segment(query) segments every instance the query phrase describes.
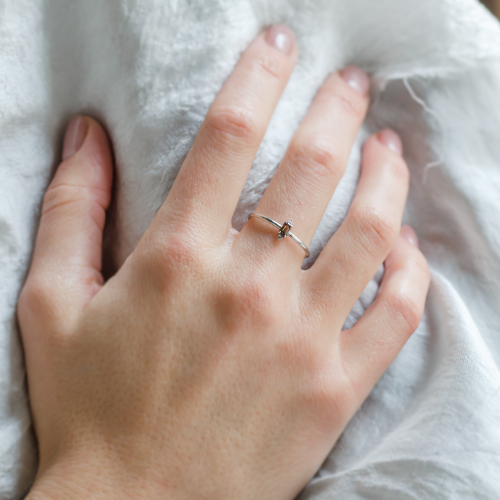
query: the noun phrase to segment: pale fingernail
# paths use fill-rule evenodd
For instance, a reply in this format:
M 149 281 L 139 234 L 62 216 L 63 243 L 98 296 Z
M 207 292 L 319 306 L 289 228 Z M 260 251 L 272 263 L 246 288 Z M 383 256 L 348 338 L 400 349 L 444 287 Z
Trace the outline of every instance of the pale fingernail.
M 77 115 L 72 117 L 67 127 L 64 139 L 62 159 L 64 161 L 74 155 L 81 147 L 86 136 L 88 127 L 87 122 L 82 116 Z
M 389 129 L 386 129 L 378 133 L 378 140 L 388 148 L 399 155 L 402 155 L 403 149 L 402 142 L 398 134 L 393 131 Z
M 286 54 L 286 55 L 290 55 L 295 45 L 295 35 L 293 31 L 286 26 L 282 25 L 272 25 L 268 30 L 265 37 L 267 44 Z
M 414 230 L 411 226 L 403 226 L 400 233 L 402 237 L 406 239 L 409 243 L 418 248 L 418 239 L 416 234 Z
M 370 80 L 367 74 L 360 68 L 356 66 L 348 66 L 341 71 L 341 75 L 346 82 L 354 89 L 363 95 L 367 95 L 370 87 Z

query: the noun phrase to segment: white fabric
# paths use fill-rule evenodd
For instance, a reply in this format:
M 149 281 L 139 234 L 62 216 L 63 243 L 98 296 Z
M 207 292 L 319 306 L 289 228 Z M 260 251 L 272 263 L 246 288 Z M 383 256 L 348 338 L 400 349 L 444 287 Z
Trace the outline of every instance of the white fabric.
M 414 225 L 432 269 L 432 282 L 424 321 L 347 428 L 316 477 L 302 492 L 300 499 L 500 499 L 500 139 L 500 29 L 496 21 L 474 0 L 84 0 L 0 0 L 0 499 L 18 499 L 29 486 L 36 468 L 36 449 L 32 435 L 20 342 L 15 321 L 15 303 L 29 264 L 42 196 L 59 158 L 63 128 L 74 111 L 96 115 L 109 130 L 116 154 L 117 190 L 106 239 L 107 252 L 118 266 L 134 247 L 164 199 L 191 144 L 210 102 L 244 49 L 260 30 L 271 23 L 284 22 L 297 32 L 300 60 L 275 114 L 251 172 L 233 221 L 240 229 L 271 178 L 291 136 L 327 73 L 352 62 L 362 66 L 374 75 L 374 104 L 352 155 L 349 169 L 330 205 L 311 247 L 313 260 L 345 216 L 357 179 L 361 143 L 369 132 L 388 125 L 402 134 L 412 179 L 405 221 Z M 376 295 L 379 275 L 370 284 L 347 321 L 350 326 Z

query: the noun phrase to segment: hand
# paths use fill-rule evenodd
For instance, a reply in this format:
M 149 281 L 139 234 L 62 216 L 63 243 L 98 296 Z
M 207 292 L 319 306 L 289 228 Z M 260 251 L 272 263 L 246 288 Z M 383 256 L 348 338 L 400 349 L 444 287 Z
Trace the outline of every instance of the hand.
M 67 131 L 62 162 L 46 194 L 32 265 L 19 301 L 18 312 L 26 356 L 30 397 L 41 462 L 29 500 L 62 499 L 292 499 L 316 472 L 348 422 L 420 322 L 429 280 L 427 266 L 410 227 L 399 231 L 410 175 L 401 156 L 401 144 L 395 132 L 384 131 L 365 142 L 360 183 L 346 219 L 309 271 L 300 270 L 305 252 L 289 238 L 278 241 L 276 229 L 252 218 L 240 233 L 231 228 L 231 219 L 246 178 L 275 107 L 294 67 L 297 55 L 293 32 L 277 25 L 258 37 L 248 48 L 213 103 L 169 195 L 137 247 L 116 275 L 104 284 L 101 274 L 102 233 L 112 185 L 112 158 L 106 134 L 92 118 L 74 117 Z M 353 67 L 329 76 L 319 91 L 256 211 L 280 221 L 294 219 L 293 233 L 309 244 L 346 166 L 348 156 L 368 106 L 368 78 L 360 69 Z M 356 300 L 384 260 L 385 273 L 378 298 L 353 328 L 342 332 L 342 325 Z

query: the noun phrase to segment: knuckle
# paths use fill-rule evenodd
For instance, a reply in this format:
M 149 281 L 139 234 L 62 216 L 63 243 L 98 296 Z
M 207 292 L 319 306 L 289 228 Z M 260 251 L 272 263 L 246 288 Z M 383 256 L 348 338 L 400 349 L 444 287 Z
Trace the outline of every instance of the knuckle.
M 41 290 L 36 288 L 32 285 L 30 280 L 28 280 L 22 289 L 18 301 L 18 310 L 23 313 L 29 313 L 42 295 Z
M 374 206 L 364 206 L 356 211 L 353 217 L 353 222 L 356 229 L 356 233 L 362 237 L 369 245 L 374 247 L 384 253 L 388 252 L 392 247 L 398 236 L 398 230 L 397 226 L 393 221 L 390 216 L 381 209 Z
M 242 107 L 233 106 L 219 109 L 209 110 L 206 119 L 209 130 L 222 135 L 223 137 L 247 141 L 252 144 L 259 142 L 259 138 L 261 133 L 257 118 L 254 113 L 249 110 Z
M 429 266 L 425 257 L 418 248 L 408 245 L 405 251 L 398 260 L 392 265 L 399 269 L 404 271 L 408 275 L 412 277 L 421 277 L 419 276 L 428 277 L 429 275 Z
M 42 213 L 42 217 L 46 217 L 50 213 L 55 210 L 66 205 L 91 200 L 91 193 L 89 189 L 83 186 L 72 185 L 68 184 L 58 184 L 49 186 L 43 198 Z
M 416 248 L 412 248 L 413 251 L 409 257 L 409 263 L 410 269 L 413 273 L 421 275 L 427 277 L 429 276 L 429 266 L 427 261 L 425 257 L 420 250 Z
M 394 154 L 392 160 L 385 165 L 390 171 L 393 177 L 402 183 L 407 184 L 409 183 L 410 175 L 409 170 L 406 163 L 402 157 L 397 157 Z
M 40 279 L 31 274 L 21 291 L 18 302 L 18 313 L 22 316 L 30 316 L 35 318 L 39 318 L 42 316 L 47 319 L 52 315 L 51 312 L 53 310 L 54 302 L 54 293 L 50 291 L 44 279 Z
M 349 412 L 352 407 L 351 401 L 349 399 L 351 392 L 349 391 L 350 385 L 341 375 L 339 371 L 334 374 L 331 365 L 331 360 L 329 360 L 327 365 L 312 372 L 308 378 L 303 390 L 304 406 L 308 407 L 311 414 L 316 420 L 319 425 L 324 425 L 328 428 L 332 429 L 332 423 L 339 423 L 347 420 Z M 321 364 L 322 356 L 316 356 L 320 359 L 319 363 Z
M 341 107 L 344 112 L 358 120 L 364 116 L 365 110 L 365 101 L 361 94 L 360 94 L 346 85 L 341 87 L 336 86 L 332 91 L 332 97 Z
M 42 215 L 46 215 L 54 209 L 67 204 L 71 202 L 75 199 L 76 190 L 72 187 L 67 185 L 57 185 L 55 186 L 49 186 L 44 196 L 43 200 Z
M 204 267 L 204 261 L 207 255 L 200 251 L 195 242 L 185 237 L 172 236 L 168 238 L 165 246 L 157 255 L 160 259 L 160 261 L 170 269 L 179 269 L 191 272 L 200 272 Z
M 281 53 L 277 51 L 273 50 L 268 50 L 263 53 L 255 62 L 255 68 L 257 73 L 263 74 L 266 78 L 270 78 L 273 80 L 281 80 L 282 78 L 283 70 L 285 66 L 284 61 L 285 58 L 283 58 Z
M 140 263 L 140 269 L 144 268 L 143 272 L 150 276 L 153 281 L 158 283 L 161 290 L 169 289 L 188 277 L 194 275 L 203 276 L 207 267 L 207 257 L 206 252 L 201 252 L 195 241 L 183 236 L 172 234 L 162 241 L 158 241 L 154 238 L 144 238 L 144 240 L 138 248 L 136 254 Z
M 224 291 L 218 293 L 215 298 L 214 309 L 216 315 L 221 325 L 224 325 L 224 330 L 230 334 L 248 330 L 264 332 L 275 331 L 277 326 L 277 321 L 275 313 L 273 309 L 273 299 L 268 287 L 258 278 L 253 278 L 246 277 L 235 282 L 229 287 L 225 287 Z
M 291 143 L 289 150 L 290 162 L 305 173 L 307 178 L 311 173 L 319 178 L 327 178 L 336 177 L 342 174 L 343 170 L 342 166 L 343 162 L 333 144 L 326 140 L 316 140 L 309 142 L 303 140 Z
M 423 313 L 423 311 L 408 294 L 401 291 L 390 294 L 386 299 L 387 306 L 391 317 L 398 318 L 403 321 L 407 329 L 407 334 L 412 334 L 419 326 Z

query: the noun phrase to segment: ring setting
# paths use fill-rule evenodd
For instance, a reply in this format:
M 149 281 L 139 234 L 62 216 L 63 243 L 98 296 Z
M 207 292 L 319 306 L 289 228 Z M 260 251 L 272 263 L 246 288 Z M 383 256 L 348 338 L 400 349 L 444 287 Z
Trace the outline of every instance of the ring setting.
M 290 220 L 284 222 L 281 228 L 278 232 L 278 240 L 285 238 L 293 227 L 293 222 L 294 221 Z
M 278 229 L 278 240 L 284 239 L 288 236 L 300 246 L 304 250 L 305 254 L 305 258 L 310 257 L 310 252 L 307 246 L 295 235 L 290 231 L 293 227 L 293 220 L 288 220 L 281 224 L 274 220 L 268 217 L 261 214 L 255 213 L 251 213 L 248 218 L 256 218 L 264 221 L 272 225 Z

